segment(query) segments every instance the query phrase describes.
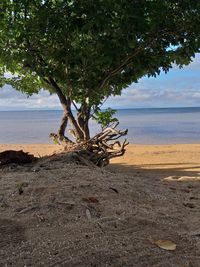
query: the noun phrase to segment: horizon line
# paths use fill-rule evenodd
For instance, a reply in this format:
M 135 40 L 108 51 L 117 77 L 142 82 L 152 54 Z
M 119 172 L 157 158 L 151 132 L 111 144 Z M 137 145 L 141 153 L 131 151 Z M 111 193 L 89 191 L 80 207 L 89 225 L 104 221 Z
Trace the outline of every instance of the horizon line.
M 135 107 L 129 108 L 131 107 L 123 108 L 112 108 L 110 109 L 119 110 L 127 110 L 144 109 L 175 109 L 192 108 L 200 108 L 200 106 L 174 106 L 176 107 L 172 106 L 174 107 Z M 33 111 L 63 111 L 63 109 L 48 109 L 37 108 L 33 109 L 7 109 L 3 110 L 3 109 L 1 110 L 0 108 L 0 112 L 16 112 Z M 108 108 L 104 108 L 101 110 L 105 110 Z M 72 111 L 77 111 L 74 109 L 72 109 Z

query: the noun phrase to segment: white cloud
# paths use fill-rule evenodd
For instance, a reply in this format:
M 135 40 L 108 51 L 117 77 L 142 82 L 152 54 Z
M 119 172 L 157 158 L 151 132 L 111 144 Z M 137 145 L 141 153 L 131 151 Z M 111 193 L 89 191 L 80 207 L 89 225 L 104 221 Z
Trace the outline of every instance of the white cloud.
M 13 110 L 18 109 L 16 110 L 25 109 L 58 109 L 60 108 L 60 104 L 58 99 L 56 95 L 50 95 L 47 91 L 41 90 L 39 94 L 35 94 L 30 97 L 28 97 L 20 92 L 17 91 L 10 86 L 4 86 L 4 87 L 0 89 L 0 110 Z

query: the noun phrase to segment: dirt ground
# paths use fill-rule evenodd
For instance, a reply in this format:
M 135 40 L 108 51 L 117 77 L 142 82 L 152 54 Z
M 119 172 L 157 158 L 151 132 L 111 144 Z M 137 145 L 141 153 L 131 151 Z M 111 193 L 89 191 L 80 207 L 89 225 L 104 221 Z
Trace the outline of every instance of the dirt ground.
M 113 161 L 106 169 L 101 169 L 80 165 L 66 155 L 57 155 L 47 158 L 40 158 L 37 163 L 21 166 L 14 164 L 0 167 L 0 266 L 59 266 L 104 267 L 108 266 L 123 267 L 200 267 L 200 145 L 143 146 L 139 145 L 130 145 L 126 155 Z M 58 147 L 38 147 L 34 145 L 35 151 L 29 147 L 21 145 L 22 149 L 39 155 L 50 154 L 59 150 Z M 176 250 L 168 251 L 158 247 L 153 242 L 160 239 L 173 241 L 177 246 Z M 1 151 L 14 148 L 10 146 L 0 146 Z

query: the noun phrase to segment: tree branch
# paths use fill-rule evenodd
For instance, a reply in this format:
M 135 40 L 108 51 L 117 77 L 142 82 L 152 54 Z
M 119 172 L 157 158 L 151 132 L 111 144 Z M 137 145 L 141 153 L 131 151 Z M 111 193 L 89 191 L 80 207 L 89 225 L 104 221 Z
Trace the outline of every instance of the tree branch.
M 77 106 L 73 100 L 72 103 L 74 107 L 76 110 L 76 111 L 80 111 L 79 110 Z
M 122 70 L 123 70 L 124 67 L 131 63 L 130 60 L 136 56 L 136 55 L 142 51 L 143 47 L 139 47 L 137 50 L 131 53 L 118 65 L 113 69 L 108 72 L 106 76 L 101 83 L 99 89 L 103 89 L 106 84 L 109 80 L 109 79 Z
M 52 77 L 48 77 L 49 84 L 52 86 L 58 96 L 61 103 L 65 111 L 68 111 L 68 109 L 66 109 L 70 103 L 69 102 L 62 92 L 61 88 L 58 85 L 54 80 Z
M 118 73 L 124 69 L 124 67 L 128 66 L 128 65 L 133 62 L 131 60 L 140 53 L 143 49 L 148 47 L 148 45 L 144 46 L 139 46 L 136 50 L 131 53 L 124 59 L 123 59 L 121 63 L 109 71 L 108 72 L 107 74 L 100 84 L 99 88 L 100 90 L 103 89 L 106 84 L 109 80 L 111 78 Z M 164 34 L 169 34 L 173 36 L 174 36 L 175 34 L 176 38 L 180 38 L 180 36 L 174 33 L 170 32 L 166 29 L 164 29 L 162 30 L 151 34 L 151 37 L 149 41 L 149 44 L 156 43 L 158 35 L 161 40 L 161 36 L 166 35 Z

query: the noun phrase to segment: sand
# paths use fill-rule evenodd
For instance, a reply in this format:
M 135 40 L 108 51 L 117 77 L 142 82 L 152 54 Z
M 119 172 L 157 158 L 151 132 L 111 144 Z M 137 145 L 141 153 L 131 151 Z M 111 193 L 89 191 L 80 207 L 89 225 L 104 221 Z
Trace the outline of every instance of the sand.
M 0 167 L 0 266 L 97 266 L 129 267 L 127 266 L 146 267 L 153 266 L 200 267 L 200 230 L 199 226 L 200 216 L 200 144 L 190 144 L 188 145 L 166 145 L 159 146 L 129 145 L 127 152 L 123 157 L 114 159 L 110 165 L 104 169 L 95 168 L 81 165 L 75 162 L 71 162 L 67 155 L 56 155 L 49 158 L 41 158 L 37 163 L 20 166 L 14 164 Z M 61 151 L 58 145 L 0 145 L 0 152 L 7 149 L 23 150 L 38 156 L 50 155 Z M 169 240 L 175 243 L 178 247 L 173 251 L 168 251 L 156 246 L 153 242 L 160 239 Z
M 122 172 L 130 173 L 133 171 L 141 172 L 143 174 L 147 173 L 152 175 L 153 174 L 157 174 L 162 175 L 164 179 L 171 179 L 167 176 L 182 176 L 178 179 L 186 179 L 187 176 L 189 180 L 198 180 L 200 177 L 200 144 L 175 144 L 173 145 L 129 145 L 127 149 L 127 153 L 123 157 L 115 158 L 112 163 L 111 169 Z
M 124 156 L 118 158 L 112 159 L 112 165 L 115 166 L 115 169 L 127 172 L 133 168 L 135 169 L 137 168 L 143 170 L 156 171 L 163 170 L 171 172 L 172 171 L 177 172 L 175 171 L 182 170 L 186 175 L 188 171 L 189 172 L 194 171 L 194 173 L 200 171 L 200 144 L 185 144 L 163 145 L 134 145 L 132 144 L 127 147 L 127 151 Z M 37 157 L 41 157 L 46 155 L 50 155 L 61 152 L 63 150 L 59 145 L 49 144 L 0 144 L 0 152 L 10 149 L 15 150 L 22 150 L 31 153 Z

